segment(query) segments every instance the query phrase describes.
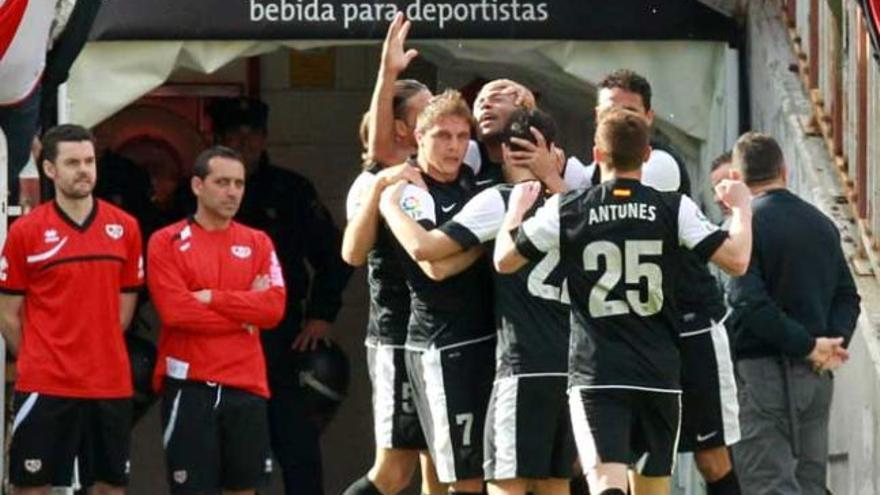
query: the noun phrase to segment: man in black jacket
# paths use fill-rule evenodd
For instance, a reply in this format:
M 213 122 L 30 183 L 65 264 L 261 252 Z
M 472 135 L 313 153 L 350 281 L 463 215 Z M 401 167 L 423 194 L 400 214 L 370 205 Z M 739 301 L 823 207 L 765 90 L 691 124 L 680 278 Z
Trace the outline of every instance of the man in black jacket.
M 824 495 L 828 452 L 828 424 L 833 385 L 831 372 L 849 357 L 845 348 L 851 339 L 860 310 L 860 299 L 840 244 L 839 232 L 830 219 L 786 188 L 786 170 L 781 149 L 771 137 L 757 133 L 747 133 L 738 140 L 733 150 L 733 168 L 740 172 L 753 194 L 753 247 L 751 263 L 746 275 L 730 280 L 729 299 L 736 312 L 731 328 L 736 358 L 742 440 L 733 447 L 735 464 L 743 492 L 754 495 L 769 494 Z

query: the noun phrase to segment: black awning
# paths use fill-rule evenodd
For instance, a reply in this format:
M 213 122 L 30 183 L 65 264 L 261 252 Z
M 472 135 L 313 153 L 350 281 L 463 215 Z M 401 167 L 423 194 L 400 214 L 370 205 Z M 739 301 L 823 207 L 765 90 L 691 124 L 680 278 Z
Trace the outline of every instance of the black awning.
M 105 0 L 92 30 L 92 38 L 102 40 L 282 40 L 305 39 L 382 39 L 389 21 L 396 11 L 402 11 L 414 22 L 411 37 L 415 39 L 632 40 L 702 40 L 735 42 L 737 26 L 732 19 L 696 0 L 182 0 Z

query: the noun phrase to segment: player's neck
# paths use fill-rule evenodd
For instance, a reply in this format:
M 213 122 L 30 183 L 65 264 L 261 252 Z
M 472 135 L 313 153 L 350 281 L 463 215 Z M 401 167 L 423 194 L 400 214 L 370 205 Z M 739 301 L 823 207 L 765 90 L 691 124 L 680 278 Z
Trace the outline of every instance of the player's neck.
M 224 230 L 231 224 L 232 220 L 212 213 L 199 206 L 194 216 L 195 222 L 205 230 L 210 231 Z
M 642 171 L 640 167 L 634 170 L 626 171 L 622 171 L 600 164 L 600 168 L 601 182 L 605 182 L 616 179 L 632 179 L 640 181 L 642 176 Z
M 499 142 L 495 142 L 495 140 L 491 140 L 491 142 L 484 141 L 484 145 L 486 149 L 489 159 L 494 163 L 503 163 L 503 157 L 502 144 Z
M 90 195 L 84 198 L 71 198 L 60 194 L 56 194 L 55 202 L 67 217 L 79 225 L 84 223 L 92 211 L 94 206 L 94 197 Z
M 455 170 L 455 173 L 447 173 L 443 171 L 436 167 L 433 167 L 429 165 L 422 165 L 420 162 L 420 167 L 423 173 L 427 175 L 431 178 L 438 182 L 443 183 L 449 183 L 454 181 L 458 176 L 461 167 Z
M 772 181 L 774 182 L 765 183 L 756 185 L 749 188 L 753 196 L 761 195 L 771 191 L 785 189 L 786 187 L 785 183 L 781 181 Z

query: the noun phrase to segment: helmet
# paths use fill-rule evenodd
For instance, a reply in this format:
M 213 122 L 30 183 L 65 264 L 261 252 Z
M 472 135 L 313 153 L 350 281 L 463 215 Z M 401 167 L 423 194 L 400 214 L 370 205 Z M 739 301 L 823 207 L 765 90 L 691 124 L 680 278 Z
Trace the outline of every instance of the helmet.
M 293 370 L 297 385 L 301 387 L 304 397 L 306 416 L 313 421 L 319 430 L 323 430 L 332 418 L 346 395 L 350 380 L 350 365 L 347 357 L 341 348 L 331 340 L 326 340 L 313 350 L 294 353 Z
M 156 363 L 157 350 L 155 345 L 147 339 L 129 331 L 125 333 L 125 339 L 130 361 L 132 380 L 134 390 L 132 426 L 146 413 L 157 397 L 153 391 L 151 384 L 153 371 Z

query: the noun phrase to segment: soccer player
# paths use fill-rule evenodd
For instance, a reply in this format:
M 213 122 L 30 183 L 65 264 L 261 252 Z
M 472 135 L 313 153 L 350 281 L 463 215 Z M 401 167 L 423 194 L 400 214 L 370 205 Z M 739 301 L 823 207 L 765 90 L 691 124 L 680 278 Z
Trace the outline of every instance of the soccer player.
M 523 495 L 528 491 L 541 495 L 567 494 L 575 456 L 567 403 L 567 355 L 569 334 L 567 297 L 556 263 L 559 253 L 551 253 L 514 275 L 496 275 L 495 280 L 495 297 L 496 327 L 498 335 L 495 381 L 487 415 L 484 452 L 484 474 L 490 494 Z M 543 137 L 548 150 L 555 140 L 556 128 L 551 118 L 538 110 L 519 109 L 510 115 L 504 134 L 504 184 L 484 190 L 471 199 L 459 213 L 438 228 L 428 231 L 407 216 L 404 209 L 388 210 L 386 217 L 410 255 L 427 260 L 457 253 L 493 240 L 503 220 L 513 183 L 536 179 L 531 170 L 525 165 L 515 165 L 508 158 L 519 148 L 513 143 L 523 139 L 537 142 L 537 136 Z M 532 407 L 538 404 L 543 406 L 537 410 Z
M 706 481 L 709 495 L 738 495 L 740 491 L 727 447 L 740 439 L 737 394 L 729 342 L 725 325 L 726 309 L 722 292 L 705 262 L 687 249 L 682 249 L 675 287 L 675 295 L 680 315 L 682 369 L 682 427 L 679 446 L 680 452 L 693 452 L 698 469 Z M 622 69 L 610 73 L 600 83 L 596 116 L 611 108 L 624 108 L 638 113 L 651 125 L 654 117 L 651 85 L 645 78 L 630 70 Z M 660 191 L 675 191 L 685 195 L 690 195 L 690 181 L 684 163 L 672 149 L 652 140 L 652 151 L 642 170 L 641 182 Z M 594 184 L 598 184 L 600 167 L 596 166 L 591 178 Z
M 275 327 L 284 315 L 285 289 L 281 268 L 269 235 L 233 221 L 245 189 L 245 166 L 239 152 L 217 145 L 202 152 L 194 165 L 191 185 L 197 200 L 196 214 L 157 231 L 150 239 L 148 250 L 148 286 L 162 323 L 154 386 L 163 392 L 162 410 L 163 434 L 169 483 L 173 494 L 216 493 L 254 494 L 272 472 L 266 404 L 269 392 L 259 330 Z
M 634 494 L 667 494 L 676 450 L 680 411 L 678 318 L 672 286 L 675 280 L 680 244 L 734 273 L 742 274 L 748 265 L 751 246 L 749 194 L 742 182 L 726 181 L 719 186 L 722 196 L 735 211 L 729 236 L 705 219 L 691 199 L 676 193 L 659 192 L 640 183 L 641 167 L 650 154 L 647 123 L 640 115 L 620 108 L 602 113 L 596 132 L 594 157 L 601 167 L 602 185 L 551 197 L 532 217 L 519 225 L 541 190 L 537 183 L 519 184 L 511 194 L 509 208 L 496 239 L 495 266 L 501 273 L 511 273 L 557 249 L 572 301 L 572 335 L 569 356 L 570 409 L 578 451 L 592 491 L 600 495 L 623 495 L 627 489 L 627 471 L 630 467 Z
M 364 150 L 364 169 L 351 186 L 346 203 L 348 221 L 343 238 L 342 258 L 352 266 L 368 265 L 368 283 L 370 290 L 370 311 L 366 339 L 368 368 L 372 385 L 373 422 L 376 447 L 375 462 L 367 475 L 353 482 L 343 493 L 347 495 L 396 494 L 409 485 L 422 454 L 422 492 L 428 494 L 445 492 L 446 488 L 438 483 L 412 399 L 411 386 L 405 366 L 404 347 L 410 310 L 410 298 L 393 236 L 379 215 L 379 198 L 386 186 L 404 180 L 424 186 L 419 169 L 405 162 L 418 151 L 414 133 L 416 119 L 432 96 L 426 85 L 414 80 L 397 80 L 398 75 L 415 55 L 415 51 L 402 48 L 411 24 L 398 14 L 390 25 L 383 46 L 379 72 L 370 108 L 363 118 L 360 132 Z M 391 115 L 391 124 L 379 128 L 385 121 L 376 114 Z
M 80 483 L 100 494 L 122 494 L 128 480 L 132 382 L 123 333 L 131 320 L 143 274 L 140 231 L 134 219 L 116 207 L 92 196 L 97 174 L 93 136 L 81 126 L 67 124 L 48 129 L 43 138 L 43 170 L 54 185 L 55 199 L 39 206 L 12 225 L 0 259 L 0 315 L 3 335 L 11 352 L 17 356 L 17 377 L 13 401 L 15 413 L 9 461 L 9 475 L 16 494 L 49 494 L 50 485 L 71 485 L 75 457 L 79 459 Z
M 491 281 L 488 262 L 470 263 L 467 269 L 442 281 L 434 281 L 424 273 L 417 263 L 401 252 L 400 256 L 411 297 L 411 308 L 406 345 L 406 362 L 417 410 L 440 481 L 450 484 L 452 493 L 482 493 L 482 439 L 484 419 L 493 377 L 494 345 L 491 305 Z M 415 220 L 429 230 L 453 217 L 475 193 L 472 169 L 462 166 L 462 160 L 467 149 L 472 121 L 470 110 L 458 92 L 448 91 L 433 98 L 417 119 L 416 134 L 419 147 L 417 159 L 427 190 L 401 183 L 384 190 L 379 208 L 384 214 L 396 209 L 398 204 Z M 466 254 L 475 258 L 482 254 L 478 247 Z

